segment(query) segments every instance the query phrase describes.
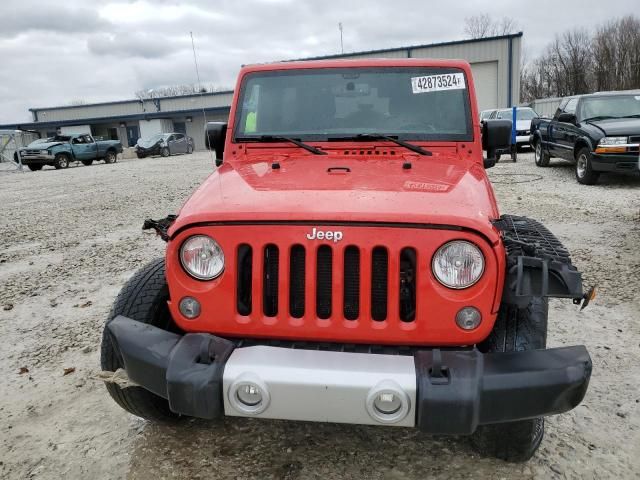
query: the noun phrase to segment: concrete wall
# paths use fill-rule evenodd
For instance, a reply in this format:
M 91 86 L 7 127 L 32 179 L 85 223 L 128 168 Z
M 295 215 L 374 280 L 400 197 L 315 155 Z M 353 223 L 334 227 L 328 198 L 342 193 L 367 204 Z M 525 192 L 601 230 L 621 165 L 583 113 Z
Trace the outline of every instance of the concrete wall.
M 59 127 L 59 132 L 61 135 L 80 134 L 91 134 L 91 125 L 78 125 L 76 126 L 67 126 Z

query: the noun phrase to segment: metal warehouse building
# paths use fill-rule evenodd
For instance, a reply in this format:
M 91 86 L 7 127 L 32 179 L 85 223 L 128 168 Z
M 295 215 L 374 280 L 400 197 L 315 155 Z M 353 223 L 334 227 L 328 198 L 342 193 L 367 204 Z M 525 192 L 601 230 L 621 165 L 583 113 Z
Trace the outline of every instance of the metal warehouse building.
M 33 122 L 0 126 L 0 128 L 37 131 L 42 136 L 51 136 L 56 133 L 90 133 L 97 137 L 121 140 L 125 147 L 134 145 L 138 138 L 171 131 L 186 133 L 194 138 L 196 149 L 204 149 L 204 113 L 207 120 L 227 120 L 233 91 L 220 92 L 172 97 L 164 97 L 145 100 L 127 100 L 74 106 L 31 108 Z M 349 53 L 337 55 L 307 58 L 301 60 L 383 58 L 451 58 L 468 60 L 472 68 L 480 109 L 508 107 L 519 103 L 519 94 L 522 32 L 514 34 L 495 37 Z

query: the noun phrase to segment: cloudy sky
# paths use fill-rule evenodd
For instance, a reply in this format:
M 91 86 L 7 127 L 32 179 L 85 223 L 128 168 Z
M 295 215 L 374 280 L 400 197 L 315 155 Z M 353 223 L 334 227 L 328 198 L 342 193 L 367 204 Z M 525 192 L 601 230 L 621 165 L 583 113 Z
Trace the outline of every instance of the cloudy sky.
M 0 0 L 0 124 L 30 120 L 28 108 L 68 104 L 74 101 L 96 102 L 132 98 L 135 91 L 196 81 L 189 32 L 194 33 L 202 83 L 231 87 L 240 64 L 339 53 L 340 49 L 338 22 L 344 25 L 344 47 L 347 52 L 463 39 L 464 17 L 485 13 L 498 17 L 513 17 L 525 35 L 526 56 L 533 59 L 557 33 L 567 26 L 593 28 L 598 22 L 637 11 L 637 0 L 583 0 L 520 2 L 505 0 L 459 0 L 447 2 L 427 0 L 210 0 L 98 0 Z

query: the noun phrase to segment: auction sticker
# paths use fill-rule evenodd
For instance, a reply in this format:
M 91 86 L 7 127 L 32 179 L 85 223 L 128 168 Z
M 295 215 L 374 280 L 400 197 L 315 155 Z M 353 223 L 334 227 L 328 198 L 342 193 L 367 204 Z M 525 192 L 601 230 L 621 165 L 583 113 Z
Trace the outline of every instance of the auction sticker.
M 466 88 L 464 73 L 452 73 L 448 74 L 444 74 L 416 77 L 411 77 L 412 90 L 414 94 L 448 90 L 462 89 Z

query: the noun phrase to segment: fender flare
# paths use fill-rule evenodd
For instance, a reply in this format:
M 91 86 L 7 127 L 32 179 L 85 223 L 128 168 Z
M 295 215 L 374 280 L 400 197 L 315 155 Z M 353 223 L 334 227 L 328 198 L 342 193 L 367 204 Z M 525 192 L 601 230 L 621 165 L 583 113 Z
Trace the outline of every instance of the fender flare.
M 574 145 L 573 154 L 573 155 L 575 159 L 578 152 L 581 148 L 586 147 L 592 152 L 595 150 L 592 142 L 590 138 L 585 136 L 580 136 L 576 141 Z

